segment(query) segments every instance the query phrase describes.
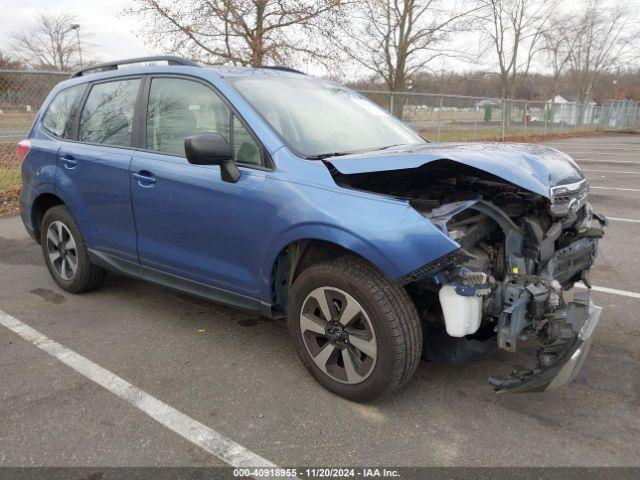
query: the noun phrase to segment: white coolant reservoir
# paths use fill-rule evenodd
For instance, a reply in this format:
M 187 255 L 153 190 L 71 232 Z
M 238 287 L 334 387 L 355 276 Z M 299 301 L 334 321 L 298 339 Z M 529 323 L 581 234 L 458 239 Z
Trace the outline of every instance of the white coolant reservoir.
M 481 321 L 483 297 L 474 295 L 472 296 L 464 296 L 456 293 L 456 287 L 451 285 L 444 285 L 439 292 L 439 298 L 444 315 L 446 330 L 449 335 L 455 337 L 461 337 L 475 333 L 478 329 Z

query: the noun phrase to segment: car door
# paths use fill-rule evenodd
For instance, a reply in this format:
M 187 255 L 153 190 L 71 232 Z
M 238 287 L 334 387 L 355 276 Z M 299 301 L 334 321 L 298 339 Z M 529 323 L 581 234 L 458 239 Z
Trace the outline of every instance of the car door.
M 91 85 L 81 108 L 76 142 L 64 142 L 58 152 L 58 174 L 56 180 L 57 188 L 61 190 L 69 200 L 72 211 L 76 215 L 89 247 L 94 253 L 132 262 L 135 268 L 138 264 L 135 227 L 132 210 L 129 177 L 129 168 L 132 156 L 132 127 L 134 119 L 134 109 L 141 85 L 141 77 L 112 80 Z
M 259 288 L 259 266 L 263 248 L 261 242 L 264 219 L 263 195 L 265 178 L 268 172 L 264 167 L 262 148 L 226 103 L 210 85 L 188 78 L 156 76 L 148 78 L 146 92 L 146 125 L 144 140 L 146 150 L 134 153 L 130 169 L 132 198 L 137 234 L 138 254 L 144 277 L 189 290 L 200 284 L 257 299 Z M 236 159 L 241 172 L 238 183 L 222 181 L 219 166 L 190 165 L 184 155 L 184 140 L 187 136 L 213 132 L 220 133 L 235 146 Z M 183 278 L 195 283 L 189 287 L 183 283 Z

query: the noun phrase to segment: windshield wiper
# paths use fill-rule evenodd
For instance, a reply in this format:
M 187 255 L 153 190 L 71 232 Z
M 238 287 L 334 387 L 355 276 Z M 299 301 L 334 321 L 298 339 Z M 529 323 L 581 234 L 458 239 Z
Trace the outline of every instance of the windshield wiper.
M 376 151 L 385 150 L 394 147 L 404 145 L 406 145 L 401 143 L 399 144 L 395 144 L 381 147 L 374 150 L 372 151 Z
M 401 143 L 399 144 L 395 144 L 369 150 L 346 151 L 318 154 L 304 157 L 308 159 L 319 160 L 326 159 L 326 158 L 346 155 L 360 153 L 365 153 L 368 151 L 378 151 L 383 150 L 394 147 L 408 144 Z
M 325 159 L 331 157 L 341 156 L 348 155 L 353 153 L 355 152 L 346 151 L 342 151 L 344 152 L 322 153 L 324 154 L 310 155 L 305 157 L 306 159 L 319 160 Z

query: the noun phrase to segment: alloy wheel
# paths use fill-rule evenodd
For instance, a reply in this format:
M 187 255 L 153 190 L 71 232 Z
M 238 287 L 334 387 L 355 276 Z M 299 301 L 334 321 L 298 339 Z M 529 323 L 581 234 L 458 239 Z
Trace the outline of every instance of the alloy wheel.
M 303 303 L 299 322 L 304 344 L 313 361 L 326 375 L 339 382 L 347 384 L 357 384 L 366 380 L 371 374 L 375 366 L 378 354 L 377 342 L 373 325 L 361 304 L 349 294 L 337 288 L 331 287 L 319 287 L 308 294 Z
M 47 243 L 46 248 L 50 263 L 57 274 L 64 280 L 71 280 L 75 275 L 78 269 L 78 257 L 76 243 L 68 227 L 60 221 L 56 220 L 49 225 L 47 232 Z

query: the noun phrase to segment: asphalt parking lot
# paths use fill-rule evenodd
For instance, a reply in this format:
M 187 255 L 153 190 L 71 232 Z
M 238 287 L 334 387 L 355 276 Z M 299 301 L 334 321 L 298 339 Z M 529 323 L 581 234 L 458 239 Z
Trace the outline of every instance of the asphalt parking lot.
M 465 366 L 437 366 L 423 362 L 412 382 L 394 396 L 372 405 L 354 404 L 324 391 L 303 369 L 288 338 L 284 321 L 269 321 L 116 275 L 110 275 L 101 290 L 76 296 L 61 291 L 49 277 L 38 245 L 28 238 L 18 217 L 0 218 L 0 310 L 136 387 L 139 391 L 166 404 L 203 427 L 280 466 L 423 466 L 427 465 L 488 466 L 640 465 L 640 135 L 559 140 L 549 144 L 570 153 L 585 170 L 592 186 L 591 204 L 612 220 L 592 275 L 595 301 L 605 308 L 586 365 L 573 384 L 560 390 L 541 394 L 495 395 L 486 380 L 490 375 L 518 368 L 519 357 L 499 352 L 483 362 Z M 0 324 L 0 466 L 217 466 L 225 462 L 188 436 L 174 432 L 137 403 L 123 399 Z

